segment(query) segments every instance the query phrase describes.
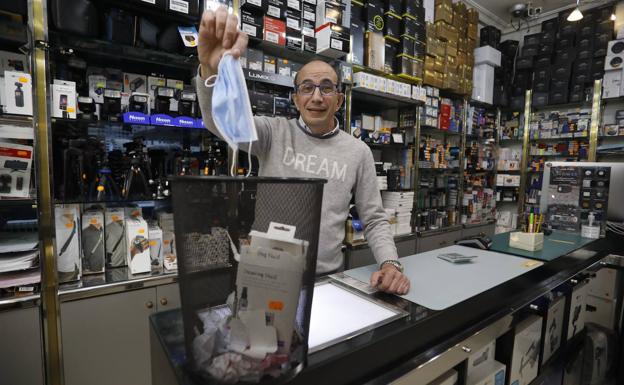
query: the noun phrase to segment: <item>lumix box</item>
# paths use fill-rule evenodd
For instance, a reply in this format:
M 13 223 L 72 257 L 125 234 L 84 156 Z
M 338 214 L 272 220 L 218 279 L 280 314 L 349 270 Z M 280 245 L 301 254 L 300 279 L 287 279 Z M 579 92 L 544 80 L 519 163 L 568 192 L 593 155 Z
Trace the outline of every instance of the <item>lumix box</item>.
M 298 31 L 301 29 L 301 13 L 302 12 L 289 9 L 288 9 L 286 13 L 286 25 L 287 29 L 290 29 Z
M 304 34 L 303 39 L 303 50 L 307 52 L 316 53 L 317 53 L 317 41 L 315 37 L 305 36 Z
M 339 58 L 344 56 L 350 52 L 350 33 L 349 29 L 335 24 L 327 24 L 323 27 L 322 27 L 316 31 L 316 53 L 321 54 L 325 56 Z
M 330 23 L 338 25 L 342 25 L 343 18 L 343 14 L 345 11 L 345 6 L 338 0 L 318 0 L 316 8 L 316 29 L 328 23 Z
M 246 53 L 247 59 L 247 68 L 258 71 L 263 71 L 263 58 L 264 56 L 262 51 L 256 49 L 248 48 Z
M 262 39 L 263 33 L 263 17 L 261 13 L 241 9 L 241 30 L 248 35 L 255 38 Z
M 167 5 L 166 9 L 172 13 L 181 14 L 187 16 L 199 16 L 199 0 L 167 0 Z
M 300 0 L 287 0 L 287 8 L 290 9 L 297 11 L 301 11 L 302 9 L 302 1 Z
M 241 3 L 240 7 L 241 11 L 250 11 L 252 12 L 263 11 L 263 5 L 262 0 L 241 0 L 240 5 Z
M 287 29 L 286 34 L 286 48 L 293 50 L 300 51 L 303 49 L 302 35 L 299 31 L 295 31 Z
M 285 0 L 263 0 L 263 8 L 266 15 L 281 20 L 285 20 L 286 14 L 286 4 Z
M 280 45 L 285 45 L 286 25 L 284 21 L 270 17 L 266 16 L 264 18 L 264 40 Z
M 302 35 L 310 37 L 315 37 L 315 23 L 304 19 L 302 21 L 302 30 L 301 28 Z

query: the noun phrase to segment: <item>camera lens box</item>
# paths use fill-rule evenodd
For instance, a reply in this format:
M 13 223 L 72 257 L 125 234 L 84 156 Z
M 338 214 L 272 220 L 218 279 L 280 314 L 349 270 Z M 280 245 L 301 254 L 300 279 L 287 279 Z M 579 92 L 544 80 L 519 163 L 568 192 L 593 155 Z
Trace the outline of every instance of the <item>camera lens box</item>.
M 127 264 L 129 267 L 131 274 L 136 274 L 150 272 L 151 270 L 151 260 L 149 244 L 149 235 L 147 223 L 142 217 L 138 216 L 136 217 L 128 217 L 126 220 L 126 238 Z
M 276 72 L 276 68 L 277 58 L 274 56 L 268 55 L 264 55 L 263 64 L 263 71 L 268 73 L 275 74 Z
M 30 74 L 22 72 L 8 71 L 4 71 L 4 94 L 5 112 L 11 114 L 25 115 L 32 116 L 33 112 L 32 97 L 32 80 Z
M 150 225 L 148 231 L 149 229 L 149 243 L 150 253 L 151 267 L 157 269 L 161 269 L 163 266 L 164 253 L 163 236 L 163 232 L 161 228 L 155 225 Z
M 125 229 L 126 223 L 125 219 L 126 217 L 124 208 L 106 208 L 105 213 L 105 241 L 106 263 L 107 266 L 111 267 L 126 266 L 126 233 Z
M 302 1 L 300 0 L 287 0 L 287 8 L 290 9 L 297 11 L 302 11 Z
M 280 45 L 285 45 L 286 25 L 287 24 L 283 21 L 272 17 L 264 16 L 264 40 Z
M 263 8 L 266 15 L 281 20 L 285 20 L 286 14 L 286 4 L 285 0 L 263 0 Z
M 316 7 L 307 3 L 303 3 L 302 10 L 302 19 L 305 20 L 312 22 L 313 24 L 312 28 L 314 29 L 316 20 Z
M 316 42 L 317 54 L 321 54 L 325 56 L 337 58 L 343 57 L 350 52 L 350 33 L 349 29 L 336 24 L 329 23 L 316 30 Z
M 242 14 L 242 11 L 255 12 L 263 11 L 263 5 L 262 0 L 241 0 L 240 2 L 240 6 L 241 12 Z
M 264 55 L 262 51 L 257 49 L 247 48 L 247 68 L 258 71 L 263 71 L 263 65 Z
M 345 6 L 338 0 L 318 0 L 316 7 L 316 29 L 328 23 L 330 23 L 338 25 L 342 25 L 343 19 L 343 14 L 345 11 Z
M 80 226 L 78 208 L 72 204 L 65 206 L 57 206 L 55 209 L 55 227 L 57 251 L 57 266 L 59 282 L 68 282 L 80 280 L 82 272 L 80 252 Z
M 256 11 L 252 11 L 245 9 L 241 9 L 241 30 L 248 35 L 255 38 L 262 39 L 263 33 L 263 16 L 261 12 Z
M 92 274 L 104 272 L 105 266 L 105 248 L 104 225 L 104 215 L 102 211 L 96 210 L 91 211 L 85 211 L 82 216 L 82 230 L 81 234 L 82 248 L 82 270 L 83 274 Z
M 297 51 L 301 51 L 303 48 L 302 35 L 299 31 L 295 31 L 288 29 L 287 28 L 286 35 L 286 48 Z
M 366 7 L 365 11 L 366 15 L 367 31 L 378 32 L 383 32 L 385 24 L 384 15 L 384 3 L 380 0 L 371 0 L 366 3 Z
M 289 60 L 288 59 L 278 58 L 277 61 L 277 74 L 284 76 L 290 77 L 291 73 L 292 67 Z
M 76 119 L 76 86 L 75 82 L 54 79 L 54 82 L 51 87 L 52 89 L 52 101 L 51 112 L 53 117 L 71 119 Z
M 301 31 L 302 35 L 314 38 L 315 36 L 315 23 L 308 20 L 303 19 L 302 22 L 302 27 Z
M 317 41 L 315 37 L 312 37 L 304 35 L 303 38 L 303 50 L 307 52 L 316 53 L 317 47 Z
M 360 65 L 364 65 L 364 47 L 365 25 L 363 21 L 351 18 L 351 56 L 352 54 L 351 60 L 352 64 Z
M 395 42 L 399 42 L 399 40 L 401 33 L 400 31 L 401 27 L 401 19 L 393 14 L 385 13 L 385 19 L 384 36 L 389 39 Z
M 302 12 L 289 9 L 287 9 L 286 16 L 286 25 L 287 29 L 290 29 L 298 31 L 301 29 L 301 13 Z

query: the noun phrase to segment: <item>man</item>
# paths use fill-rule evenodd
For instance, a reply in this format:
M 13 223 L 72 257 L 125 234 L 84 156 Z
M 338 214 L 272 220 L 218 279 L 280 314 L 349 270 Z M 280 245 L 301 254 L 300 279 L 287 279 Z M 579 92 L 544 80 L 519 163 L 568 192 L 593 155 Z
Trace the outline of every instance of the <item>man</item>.
M 350 200 L 354 193 L 357 210 L 365 224 L 365 235 L 381 268 L 371 275 L 371 285 L 390 293 L 405 294 L 409 289 L 409 280 L 402 273 L 402 266 L 397 260 L 397 252 L 377 185 L 373 156 L 369 148 L 362 142 L 340 130 L 338 121 L 334 116 L 344 101 L 344 95 L 339 91 L 337 74 L 331 66 L 324 62 L 316 60 L 308 63 L 299 71 L 295 79 L 295 92 L 293 100 L 300 114 L 299 120 L 283 118 L 254 117 L 259 139 L 253 143 L 252 152 L 258 157 L 261 176 L 287 177 L 320 177 L 328 180 L 324 189 L 318 250 L 317 273 L 326 274 L 339 270 L 343 264 L 341 248 Z M 205 80 L 217 73 L 220 58 L 227 50 L 237 59 L 246 49 L 248 40 L 247 35 L 239 30 L 237 17 L 228 13 L 224 7 L 214 11 L 206 11 L 203 15 L 199 31 L 198 54 L 201 65 L 197 87 L 198 96 L 205 125 L 211 132 L 218 134 L 211 116 L 212 88 L 206 87 Z

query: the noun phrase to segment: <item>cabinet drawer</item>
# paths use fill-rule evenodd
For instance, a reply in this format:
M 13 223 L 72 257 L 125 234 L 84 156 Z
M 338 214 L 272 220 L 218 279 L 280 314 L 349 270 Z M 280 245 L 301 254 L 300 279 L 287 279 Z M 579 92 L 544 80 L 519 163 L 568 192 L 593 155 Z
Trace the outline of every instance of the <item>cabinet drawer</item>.
M 179 286 L 177 283 L 169 284 L 156 287 L 158 306 L 158 311 L 163 311 L 178 308 L 181 306 Z
M 453 245 L 456 240 L 460 239 L 462 234 L 461 230 L 438 234 L 419 238 L 417 245 L 418 253 L 420 253 L 445 247 Z
M 493 224 L 489 224 L 481 226 L 471 227 L 463 229 L 463 237 L 467 237 L 474 236 L 478 235 L 482 233 L 489 237 L 490 237 L 494 236 L 495 232 L 495 223 L 491 223 Z

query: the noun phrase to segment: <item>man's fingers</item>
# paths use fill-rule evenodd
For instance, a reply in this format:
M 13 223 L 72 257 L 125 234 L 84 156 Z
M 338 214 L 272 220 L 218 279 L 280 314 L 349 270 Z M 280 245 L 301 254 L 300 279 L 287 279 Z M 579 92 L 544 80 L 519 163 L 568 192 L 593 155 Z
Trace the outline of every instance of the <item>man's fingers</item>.
M 409 290 L 410 284 L 408 279 L 407 279 L 404 275 L 397 291 L 398 294 L 402 295 L 406 294 Z
M 226 50 L 231 48 L 237 36 L 238 20 L 236 16 L 232 14 L 228 15 L 224 31 L 223 41 L 222 45 Z
M 236 40 L 232 48 L 232 54 L 237 58 L 239 57 L 246 51 L 248 43 L 248 36 L 246 33 L 238 31 L 237 35 Z
M 393 281 L 394 277 L 395 276 L 394 271 L 386 271 L 388 272 L 384 272 L 382 281 L 379 287 L 380 289 L 384 291 L 388 291 L 389 288 Z
M 402 279 L 402 275 L 400 274 L 394 274 L 393 280 L 392 281 L 388 289 L 388 292 L 391 293 L 397 293 L 400 286 L 402 282 L 401 277 Z
M 215 13 L 215 36 L 218 41 L 221 41 L 223 38 L 228 17 L 227 11 L 225 7 L 219 7 Z
M 215 15 L 213 11 L 207 10 L 203 14 L 199 33 L 201 37 L 210 39 L 214 38 L 215 24 Z
M 380 278 L 382 274 L 380 271 L 376 271 L 371 275 L 370 284 L 372 287 L 376 287 L 379 283 Z

